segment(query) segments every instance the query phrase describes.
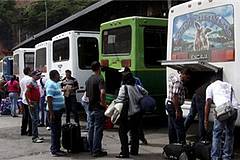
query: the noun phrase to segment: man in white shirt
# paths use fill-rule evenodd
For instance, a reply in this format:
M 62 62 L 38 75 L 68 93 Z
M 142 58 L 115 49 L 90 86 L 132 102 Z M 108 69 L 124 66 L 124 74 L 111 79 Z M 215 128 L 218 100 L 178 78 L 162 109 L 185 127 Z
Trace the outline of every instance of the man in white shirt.
M 26 86 L 31 82 L 32 78 L 29 76 L 31 72 L 31 69 L 29 67 L 25 67 L 23 71 L 25 75 L 20 81 L 21 95 L 20 95 L 22 99 L 23 107 L 24 109 L 22 118 L 21 135 L 27 135 L 32 136 L 32 123 L 31 118 L 29 112 L 28 103 L 27 103 L 25 95 L 27 88 Z M 27 129 L 27 125 L 28 127 L 28 132 Z
M 234 129 L 235 123 L 237 116 L 237 111 L 233 116 L 225 120 L 221 121 L 219 121 L 215 116 L 214 121 L 212 143 L 211 155 L 212 159 L 212 160 L 216 160 L 220 159 L 225 160 L 231 160 L 232 158 L 233 151 L 234 135 Z M 227 102 L 232 102 L 232 106 L 237 109 L 238 105 L 238 103 L 235 97 L 235 96 L 232 85 L 226 82 L 220 81 L 221 80 L 216 80 L 216 81 L 209 85 L 206 90 L 206 94 L 205 115 L 205 127 L 207 130 L 208 126 L 208 120 L 210 109 L 212 103 L 215 103 L 216 107 L 217 107 Z M 225 131 L 225 139 L 223 149 L 222 148 L 221 146 L 222 136 L 223 131 Z M 221 153 L 222 151 L 223 150 L 223 153 Z

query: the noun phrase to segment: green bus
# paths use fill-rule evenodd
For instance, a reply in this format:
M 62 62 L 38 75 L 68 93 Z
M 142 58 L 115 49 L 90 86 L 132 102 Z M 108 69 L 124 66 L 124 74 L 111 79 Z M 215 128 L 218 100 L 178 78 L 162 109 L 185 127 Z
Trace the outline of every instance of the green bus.
M 156 113 L 165 115 L 164 101 L 166 97 L 166 68 L 162 66 L 158 61 L 166 59 L 167 33 L 167 20 L 162 18 L 142 17 L 135 16 L 131 17 L 122 18 L 103 23 L 100 28 L 100 50 L 99 59 L 103 68 L 103 75 L 105 79 L 106 85 L 107 98 L 106 98 L 108 102 L 112 101 L 117 95 L 118 91 L 120 87 L 121 79 L 121 73 L 118 71 L 123 67 L 129 67 L 134 75 L 140 79 L 143 85 L 148 91 L 151 96 L 155 98 L 157 102 L 157 106 Z

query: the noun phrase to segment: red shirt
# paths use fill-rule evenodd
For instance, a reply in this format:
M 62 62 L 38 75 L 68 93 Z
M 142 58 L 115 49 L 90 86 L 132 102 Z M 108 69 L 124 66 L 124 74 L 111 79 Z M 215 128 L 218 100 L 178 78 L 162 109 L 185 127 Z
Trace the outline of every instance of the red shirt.
M 40 93 L 39 86 L 38 86 L 36 81 L 32 81 L 28 86 L 27 84 L 27 91 L 28 89 L 27 94 L 27 98 L 29 99 L 30 103 L 33 102 L 39 102 L 40 100 Z
M 7 82 L 7 86 L 8 92 L 19 92 L 19 82 L 15 80 L 13 82 L 9 81 Z

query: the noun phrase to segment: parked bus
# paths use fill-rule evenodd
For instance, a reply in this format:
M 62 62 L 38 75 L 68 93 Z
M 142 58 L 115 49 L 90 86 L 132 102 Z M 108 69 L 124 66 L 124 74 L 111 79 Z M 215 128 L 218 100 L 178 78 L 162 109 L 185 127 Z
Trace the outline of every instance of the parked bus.
M 2 70 L 2 76 L 3 74 L 6 80 L 10 80 L 13 74 L 13 57 L 11 56 L 7 56 L 3 57 L 1 66 Z
M 193 72 L 192 79 L 187 88 L 188 92 L 187 99 L 182 107 L 184 116 L 186 116 L 189 112 L 192 96 L 195 90 L 204 83 L 210 80 L 212 75 L 218 75 L 222 80 L 232 84 L 237 98 L 239 102 L 240 92 L 240 81 L 239 83 L 240 75 L 238 72 L 240 64 L 240 55 L 238 51 L 240 51 L 239 43 L 240 29 L 240 25 L 239 21 L 240 17 L 240 8 L 239 1 L 233 0 L 201 0 L 197 1 L 190 1 L 177 6 L 172 7 L 169 12 L 168 34 L 167 61 L 162 62 L 162 65 L 168 66 L 167 71 L 167 79 L 171 78 L 172 74 L 177 74 L 177 70 L 184 68 L 190 68 Z M 210 118 L 213 121 L 213 110 L 215 106 L 213 105 L 211 109 Z M 240 125 L 240 119 L 238 118 L 235 125 Z
M 166 55 L 167 25 L 167 20 L 161 18 L 139 17 L 135 16 L 131 17 L 122 18 L 114 20 L 101 24 L 100 31 L 100 59 L 101 65 L 105 67 L 103 74 L 106 83 L 107 101 L 110 102 L 117 96 L 118 90 L 120 88 L 121 78 L 121 73 L 118 71 L 123 67 L 129 67 L 134 75 L 141 79 L 143 85 L 148 91 L 150 95 L 154 97 L 157 101 L 157 111 L 156 113 L 165 115 L 164 108 L 164 100 L 166 96 L 166 68 L 160 65 L 159 60 L 163 60 L 166 59 Z
M 42 76 L 43 76 L 47 78 L 49 77 L 49 73 L 51 69 L 51 64 L 52 48 L 52 42 L 50 41 L 45 41 L 35 45 L 35 49 L 34 62 L 35 62 L 34 67 L 35 70 L 40 70 L 42 72 Z
M 85 82 L 91 74 L 92 73 L 91 68 L 91 62 L 98 60 L 98 40 L 99 34 L 98 32 L 90 31 L 69 31 L 58 35 L 52 38 L 52 52 L 53 50 L 52 57 L 52 62 L 51 69 L 55 69 L 59 71 L 61 78 L 65 77 L 65 70 L 69 70 L 72 72 L 72 76 L 78 80 L 79 88 L 79 90 L 77 90 L 77 100 L 80 101 L 80 97 L 81 95 L 85 90 Z
M 14 51 L 13 52 L 13 74 L 15 74 L 18 78 L 19 76 L 19 80 L 21 80 L 24 76 L 23 69 L 26 67 L 30 67 L 33 71 L 34 67 L 34 58 L 35 48 L 20 48 Z

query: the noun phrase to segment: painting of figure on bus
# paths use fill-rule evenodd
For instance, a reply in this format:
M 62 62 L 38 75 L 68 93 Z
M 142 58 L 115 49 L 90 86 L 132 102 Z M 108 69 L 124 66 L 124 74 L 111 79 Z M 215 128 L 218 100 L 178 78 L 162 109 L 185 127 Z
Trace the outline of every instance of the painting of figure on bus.
M 173 23 L 172 38 L 172 59 L 200 59 L 204 58 L 212 62 L 223 61 L 232 61 L 235 59 L 234 46 L 234 15 L 233 17 L 234 10 L 232 5 L 226 5 L 218 7 L 211 8 L 178 16 L 174 19 Z

